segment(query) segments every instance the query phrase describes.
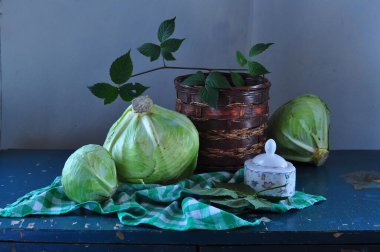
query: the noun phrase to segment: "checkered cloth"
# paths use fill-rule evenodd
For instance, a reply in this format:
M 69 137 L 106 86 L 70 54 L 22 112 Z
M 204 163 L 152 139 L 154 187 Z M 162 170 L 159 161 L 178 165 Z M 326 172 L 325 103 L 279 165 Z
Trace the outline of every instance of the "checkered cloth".
M 51 185 L 28 193 L 13 203 L 0 210 L 0 217 L 21 217 L 33 214 L 57 215 L 67 213 L 82 207 L 101 214 L 117 213 L 119 219 L 122 224 L 135 226 L 141 224 L 149 224 L 163 229 L 178 230 L 198 229 L 215 230 L 223 230 L 246 226 L 253 226 L 258 225 L 263 221 L 268 221 L 264 218 L 246 219 L 238 216 L 248 216 L 241 213 L 262 210 L 276 212 L 283 212 L 293 209 L 301 209 L 312 205 L 317 202 L 325 200 L 325 197 L 298 192 L 291 198 L 274 202 L 250 196 L 241 197 L 231 190 L 220 188 L 214 188 L 215 182 L 243 183 L 243 168 L 234 174 L 226 172 L 217 172 L 194 175 L 189 178 L 172 185 L 144 184 L 120 184 L 117 191 L 112 198 L 102 203 L 95 202 L 77 203 L 70 200 L 65 194 L 58 176 Z

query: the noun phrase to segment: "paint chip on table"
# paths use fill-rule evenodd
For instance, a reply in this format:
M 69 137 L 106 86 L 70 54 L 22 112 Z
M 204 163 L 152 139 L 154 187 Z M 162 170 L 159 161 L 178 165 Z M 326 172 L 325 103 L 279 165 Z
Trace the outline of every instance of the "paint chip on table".
M 343 176 L 347 183 L 350 183 L 354 188 L 354 189 L 358 190 L 370 188 L 380 188 L 380 173 L 376 171 L 357 171 L 355 172 L 350 173 L 343 175 Z
M 35 224 L 36 223 L 29 223 L 26 228 L 33 229 Z
M 118 229 L 124 225 L 117 223 L 116 223 L 114 227 L 113 228 L 114 230 Z
M 124 240 L 125 238 L 124 234 L 122 232 L 118 231 L 117 233 L 116 231 L 116 235 L 120 240 Z
M 22 222 L 23 224 L 25 220 L 23 219 L 22 219 L 18 221 L 11 221 L 11 226 L 13 226 L 19 224 L 21 224 L 17 227 L 21 228 L 22 226 Z
M 335 233 L 333 234 L 334 238 L 338 238 L 344 234 L 342 233 Z
M 19 224 L 21 222 L 19 221 L 11 221 L 11 225 L 13 226 Z
M 261 217 L 260 220 L 265 223 L 271 222 L 271 219 L 270 219 L 266 217 Z

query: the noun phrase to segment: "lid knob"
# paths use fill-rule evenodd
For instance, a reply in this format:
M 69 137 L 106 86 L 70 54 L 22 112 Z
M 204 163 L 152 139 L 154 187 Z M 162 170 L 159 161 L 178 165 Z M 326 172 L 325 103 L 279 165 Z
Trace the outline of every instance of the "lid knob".
M 269 139 L 265 144 L 265 151 L 266 153 L 258 155 L 254 158 L 252 160 L 253 163 L 257 165 L 273 168 L 284 168 L 288 166 L 288 164 L 285 159 L 275 153 L 276 149 L 276 144 L 274 140 L 273 139 Z
M 276 148 L 276 144 L 274 140 L 273 139 L 269 139 L 265 144 L 265 150 L 266 154 L 272 155 L 275 154 Z

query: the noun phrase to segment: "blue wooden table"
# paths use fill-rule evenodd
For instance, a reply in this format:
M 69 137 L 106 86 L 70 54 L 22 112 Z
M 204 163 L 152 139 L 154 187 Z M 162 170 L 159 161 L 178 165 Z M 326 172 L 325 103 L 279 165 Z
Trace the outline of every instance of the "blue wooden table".
M 297 164 L 297 190 L 325 196 L 328 200 L 300 211 L 290 211 L 284 214 L 260 213 L 273 221 L 251 228 L 243 228 L 225 231 L 202 231 L 196 230 L 180 232 L 162 230 L 151 227 L 136 227 L 120 226 L 116 215 L 98 215 L 85 210 L 80 210 L 61 216 L 36 216 L 20 218 L 0 218 L 0 251 L 77 251 L 237 251 L 310 251 L 380 251 L 380 189 L 370 189 L 356 190 L 342 178 L 342 175 L 355 171 L 366 170 L 380 171 L 380 151 L 333 151 L 324 166 L 316 168 Z M 8 150 L 0 152 L 0 207 L 13 202 L 19 197 L 32 190 L 49 185 L 55 177 L 60 175 L 65 161 L 72 151 Z

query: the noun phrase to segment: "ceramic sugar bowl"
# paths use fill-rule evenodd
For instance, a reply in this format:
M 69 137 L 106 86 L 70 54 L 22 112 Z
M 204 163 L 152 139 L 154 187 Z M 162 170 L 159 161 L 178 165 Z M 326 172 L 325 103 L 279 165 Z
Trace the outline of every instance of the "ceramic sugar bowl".
M 295 192 L 296 170 L 294 166 L 279 155 L 275 154 L 276 144 L 273 139 L 269 139 L 265 145 L 265 152 L 266 152 L 246 161 L 244 167 L 244 182 L 256 191 L 263 191 L 260 195 L 274 197 L 289 197 L 293 196 Z M 287 185 L 276 189 L 264 191 L 262 190 L 281 186 Z

